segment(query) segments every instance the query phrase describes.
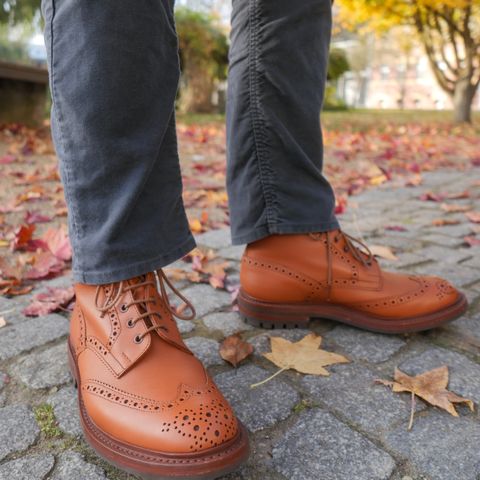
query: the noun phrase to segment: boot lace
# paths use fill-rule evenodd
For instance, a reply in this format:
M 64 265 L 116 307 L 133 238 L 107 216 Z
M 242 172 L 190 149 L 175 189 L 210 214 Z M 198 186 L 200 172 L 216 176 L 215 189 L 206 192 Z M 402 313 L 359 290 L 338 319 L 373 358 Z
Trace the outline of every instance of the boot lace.
M 375 260 L 374 255 L 365 243 L 358 239 L 340 230 L 335 232 L 313 233 L 309 235 L 316 240 L 322 239 L 323 235 L 326 235 L 327 255 L 327 285 L 330 290 L 333 284 L 333 259 L 331 245 L 332 247 L 332 242 L 337 243 L 342 239 L 344 240 L 344 252 L 346 253 L 350 252 L 355 259 L 364 266 L 367 267 L 371 266 Z
M 109 310 L 116 305 L 123 294 L 129 291 L 135 291 L 141 288 L 145 289 L 150 286 L 156 289 L 159 294 L 164 301 L 170 313 L 176 318 L 184 320 L 191 320 L 195 318 L 196 314 L 195 309 L 191 303 L 171 282 L 161 269 L 154 272 L 155 280 L 147 280 L 145 276 L 137 283 L 130 285 L 123 281 L 110 284 L 111 287 L 106 294 L 103 304 L 100 304 L 100 294 L 102 287 L 101 285 L 97 286 L 95 294 L 95 307 L 100 312 L 100 316 L 104 317 Z M 155 316 L 161 320 L 161 314 L 156 310 L 149 311 L 147 305 L 155 302 L 155 297 L 145 297 L 133 300 L 120 306 L 120 309 L 124 312 L 134 305 L 138 305 L 144 312 L 127 322 L 128 327 L 133 328 L 140 320 L 149 318 Z M 168 299 L 167 286 L 175 296 L 182 300 L 189 314 L 180 313 L 175 307 L 171 305 Z M 168 327 L 152 323 L 143 333 L 136 336 L 134 341 L 139 344 L 149 332 L 164 330 L 168 334 Z

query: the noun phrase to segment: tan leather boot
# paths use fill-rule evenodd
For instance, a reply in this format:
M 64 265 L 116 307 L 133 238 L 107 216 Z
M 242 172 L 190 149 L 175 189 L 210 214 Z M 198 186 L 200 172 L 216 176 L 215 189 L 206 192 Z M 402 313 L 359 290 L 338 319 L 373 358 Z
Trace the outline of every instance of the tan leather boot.
M 334 232 L 296 235 L 273 235 L 249 245 L 244 254 L 241 267 L 241 288 L 238 299 L 239 309 L 250 323 L 268 328 L 306 326 L 312 318 L 323 318 L 335 320 L 369 330 L 388 333 L 399 333 L 429 329 L 456 318 L 466 311 L 467 299 L 446 281 L 436 277 L 416 276 L 384 272 L 366 246 L 339 230 Z
M 166 282 L 195 313 L 192 307 L 168 281 L 161 270 L 132 280 L 97 287 L 80 284 L 75 285 L 77 302 L 72 317 L 69 343 L 70 365 L 77 384 L 82 426 L 87 440 L 100 455 L 118 467 L 146 478 L 212 479 L 236 469 L 247 458 L 249 449 L 246 430 L 236 419 L 230 407 L 201 364 L 183 343 L 172 315 L 174 311 L 167 299 Z

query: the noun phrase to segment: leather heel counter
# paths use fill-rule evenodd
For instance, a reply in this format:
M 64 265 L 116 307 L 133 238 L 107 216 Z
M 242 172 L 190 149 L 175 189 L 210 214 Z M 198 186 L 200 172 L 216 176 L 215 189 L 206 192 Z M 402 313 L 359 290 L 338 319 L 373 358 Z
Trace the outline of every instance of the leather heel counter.
M 315 282 L 293 271 L 282 265 L 257 259 L 244 254 L 241 265 L 240 276 L 241 289 L 248 295 L 254 298 L 262 301 L 279 303 L 298 302 L 305 301 L 311 296 L 313 287 Z
M 74 351 L 77 356 L 85 349 L 86 345 L 86 325 L 83 313 L 77 302 L 72 313 L 70 323 L 70 342 L 72 347 Z

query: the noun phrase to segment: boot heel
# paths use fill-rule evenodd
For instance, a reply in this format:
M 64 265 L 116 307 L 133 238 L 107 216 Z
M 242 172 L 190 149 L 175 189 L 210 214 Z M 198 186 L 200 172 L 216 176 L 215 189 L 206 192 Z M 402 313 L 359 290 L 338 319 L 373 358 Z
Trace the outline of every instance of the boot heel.
M 290 310 L 286 306 L 265 303 L 257 301 L 240 290 L 237 300 L 240 312 L 246 322 L 256 327 L 270 329 L 281 329 L 304 328 L 308 328 L 311 316 Z

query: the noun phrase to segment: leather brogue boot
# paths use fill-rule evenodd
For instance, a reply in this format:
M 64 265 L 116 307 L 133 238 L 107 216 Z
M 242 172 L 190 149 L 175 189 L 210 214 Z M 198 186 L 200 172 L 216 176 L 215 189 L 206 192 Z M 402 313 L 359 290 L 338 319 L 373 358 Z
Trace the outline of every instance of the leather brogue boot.
M 249 452 L 247 433 L 201 364 L 184 344 L 178 331 L 173 315 L 181 317 L 168 301 L 167 285 L 185 302 L 194 316 L 193 308 L 160 271 L 130 280 L 102 286 L 76 285 L 76 304 L 73 312 L 69 342 L 70 367 L 77 386 L 81 421 L 86 438 L 99 455 L 120 468 L 147 479 L 213 479 L 233 470 L 246 460 Z
M 312 318 L 324 318 L 338 321 L 368 330 L 387 333 L 399 333 L 429 329 L 454 319 L 464 313 L 468 305 L 465 296 L 441 278 L 384 272 L 366 246 L 361 242 L 339 230 L 333 232 L 296 235 L 273 235 L 251 244 L 246 249 L 241 264 L 241 287 L 238 298 L 239 310 L 250 323 L 267 328 L 306 326 Z

